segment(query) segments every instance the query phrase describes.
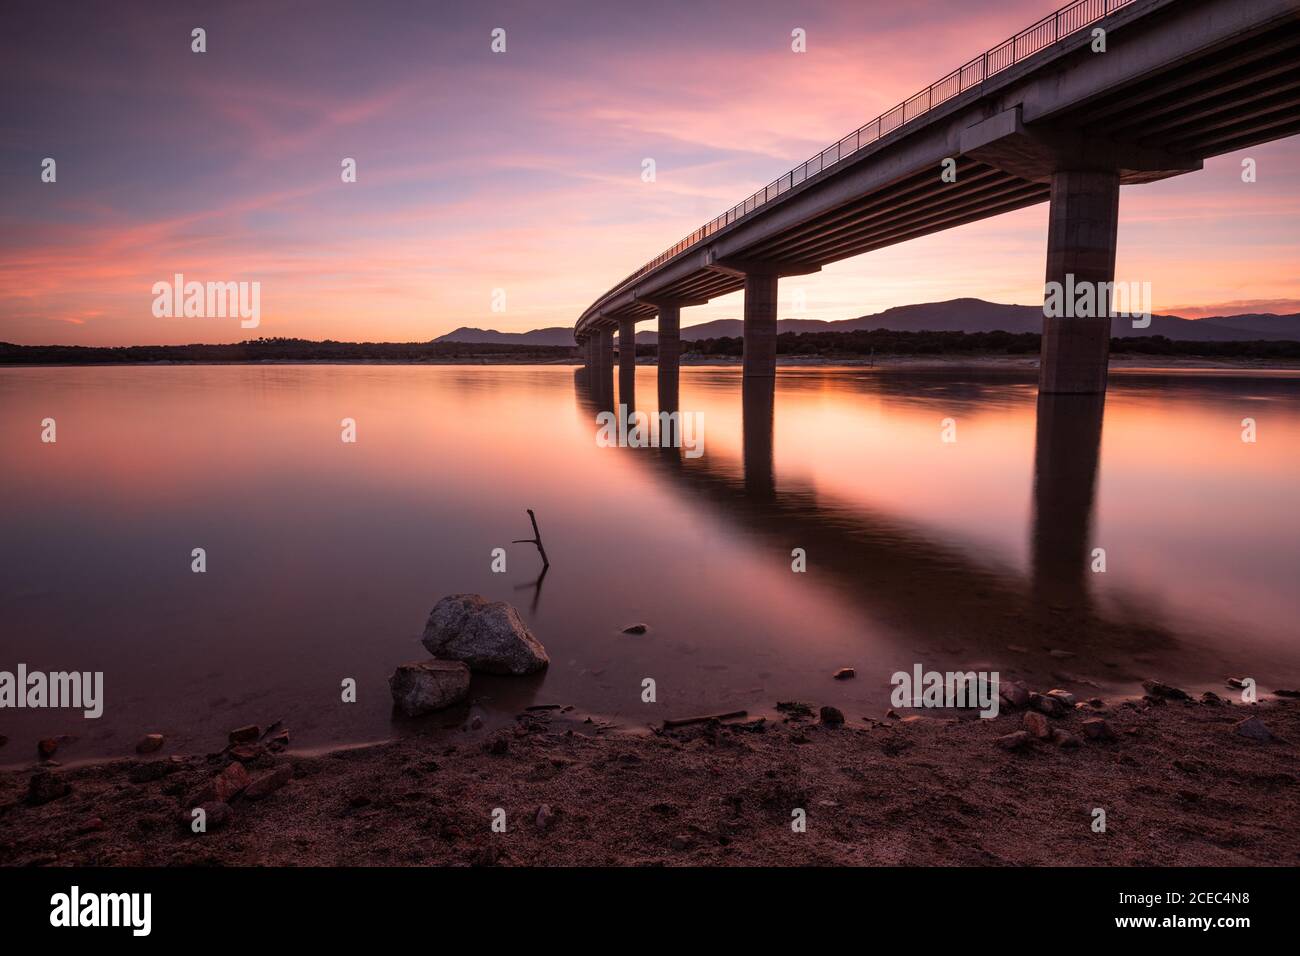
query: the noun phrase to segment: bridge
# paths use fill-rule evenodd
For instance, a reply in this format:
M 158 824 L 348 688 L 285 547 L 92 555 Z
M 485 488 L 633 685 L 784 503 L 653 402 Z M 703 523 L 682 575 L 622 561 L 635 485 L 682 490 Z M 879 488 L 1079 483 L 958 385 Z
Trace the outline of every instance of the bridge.
M 845 137 L 677 242 L 601 296 L 579 317 L 574 334 L 586 364 L 598 377 L 612 375 L 615 329 L 622 344 L 635 342 L 636 323 L 657 318 L 660 406 L 677 407 L 681 309 L 743 288 L 743 371 L 746 387 L 763 388 L 775 378 L 779 278 L 818 272 L 825 264 L 1038 203 L 1050 202 L 1045 281 L 1097 288 L 1100 318 L 1044 316 L 1039 383 L 1041 393 L 1101 394 L 1106 384 L 1110 331 L 1108 287 L 1113 284 L 1120 188 L 1200 170 L 1205 159 L 1300 132 L 1300 0 L 1076 0 L 961 67 Z M 632 382 L 636 349 L 619 347 L 620 386 Z

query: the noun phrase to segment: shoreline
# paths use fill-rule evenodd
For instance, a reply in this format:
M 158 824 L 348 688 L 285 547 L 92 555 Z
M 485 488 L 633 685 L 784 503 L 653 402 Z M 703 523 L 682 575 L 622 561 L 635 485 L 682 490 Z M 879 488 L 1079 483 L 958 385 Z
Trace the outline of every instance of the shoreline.
M 30 368 L 56 368 L 278 366 L 506 366 L 533 367 L 562 366 L 581 368 L 585 363 L 577 358 L 537 361 L 521 361 L 516 357 L 483 356 L 470 358 L 404 360 L 368 359 L 285 359 L 201 361 L 171 360 L 144 362 L 0 363 L 0 370 Z M 783 368 L 872 368 L 926 371 L 991 370 L 1037 372 L 1040 363 L 1037 355 L 911 355 L 891 354 L 869 357 L 777 356 L 777 366 Z M 1120 352 L 1109 357 L 1110 372 L 1135 372 L 1176 370 L 1293 372 L 1300 371 L 1300 361 L 1248 358 L 1207 358 L 1191 356 L 1159 356 Z M 743 363 L 741 357 L 713 356 L 695 358 L 684 354 L 680 360 L 680 367 L 707 368 L 738 368 Z M 637 360 L 638 367 L 658 367 L 655 360 Z
M 0 772 L 0 865 L 954 865 L 1294 865 L 1300 862 L 1300 782 L 1294 769 L 1300 735 L 1300 702 L 1283 698 L 1236 705 L 1214 695 L 1185 700 L 1161 694 L 1136 700 L 1080 702 L 1053 717 L 1005 705 L 997 718 L 889 717 L 815 714 L 705 722 L 677 728 L 630 732 L 556 710 L 519 712 L 511 724 L 311 753 L 254 749 L 234 759 L 230 749 L 204 756 L 167 756 Z M 187 810 L 230 775 L 262 782 L 224 798 L 208 833 L 195 836 L 184 823 Z M 1042 723 L 1050 737 L 1023 741 L 1012 751 L 997 740 Z M 1253 740 L 1236 729 L 1249 716 L 1264 722 L 1273 740 Z M 1084 720 L 1106 720 L 1109 739 L 1093 739 Z M 1093 832 L 1093 808 L 1106 809 L 1107 832 Z M 795 809 L 806 811 L 806 833 L 790 829 Z M 506 832 L 492 832 L 493 810 L 504 810 Z

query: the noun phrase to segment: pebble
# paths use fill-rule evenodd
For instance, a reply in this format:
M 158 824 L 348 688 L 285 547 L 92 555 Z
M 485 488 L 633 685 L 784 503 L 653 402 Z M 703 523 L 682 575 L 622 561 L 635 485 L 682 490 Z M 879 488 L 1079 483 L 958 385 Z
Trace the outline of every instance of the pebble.
M 1083 721 L 1081 725 L 1084 735 L 1090 739 L 1108 741 L 1117 739 L 1114 731 L 1108 722 L 1103 718 L 1091 718 Z
M 623 628 L 621 633 L 638 635 L 646 633 L 648 629 L 647 625 L 643 623 L 634 623 Z
M 833 678 L 839 680 L 846 680 L 856 678 L 856 672 L 854 668 L 850 667 L 842 667 L 833 674 Z
M 554 819 L 554 814 L 549 804 L 544 803 L 539 806 L 535 816 L 535 821 L 538 828 L 544 830 L 548 829 L 551 825 Z
M 164 738 L 162 734 L 154 733 L 150 733 L 141 738 L 135 748 L 136 752 L 140 754 L 154 753 L 161 748 L 164 742 Z
M 38 755 L 40 759 L 47 760 L 53 757 L 59 747 L 59 741 L 54 738 L 44 738 L 38 741 L 37 748 Z
M 1020 730 L 1001 736 L 996 739 L 996 743 L 1000 748 L 1010 751 L 1023 749 L 1032 739 L 1030 733 Z
M 1053 689 L 1048 692 L 1046 696 L 1057 700 L 1068 707 L 1074 707 L 1076 700 L 1075 695 L 1064 690 L 1060 689 Z
M 273 770 L 254 779 L 248 785 L 243 792 L 245 797 L 250 800 L 256 800 L 261 799 L 280 789 L 292 779 L 293 771 L 291 764 L 285 763 L 278 766 Z
M 1081 741 L 1079 737 L 1061 729 L 1056 729 L 1053 733 L 1052 740 L 1054 744 L 1063 749 L 1073 749 L 1077 748 L 1081 745 Z
M 1032 711 L 1026 711 L 1023 717 L 1023 727 L 1037 739 L 1048 739 L 1051 735 L 1046 718 L 1040 713 Z
M 841 725 L 845 722 L 845 718 L 842 712 L 837 708 L 827 705 L 820 708 L 819 714 L 821 723 L 830 726 L 837 726 Z
M 1181 700 L 1189 700 L 1191 696 L 1181 689 L 1157 680 L 1144 680 L 1141 685 L 1147 693 L 1154 697 Z
M 253 742 L 257 740 L 260 734 L 259 726 L 255 725 L 248 725 L 243 727 L 237 728 L 229 732 L 229 744 L 233 745 L 243 743 Z

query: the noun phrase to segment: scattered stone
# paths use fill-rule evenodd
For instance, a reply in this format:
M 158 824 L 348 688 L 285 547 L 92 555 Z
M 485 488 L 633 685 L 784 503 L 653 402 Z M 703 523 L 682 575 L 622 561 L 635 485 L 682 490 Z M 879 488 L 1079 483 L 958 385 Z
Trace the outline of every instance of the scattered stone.
M 61 776 L 47 770 L 42 770 L 34 774 L 30 779 L 27 800 L 31 805 L 42 805 L 67 795 L 71 790 L 70 786 Z
M 135 749 L 138 754 L 145 754 L 155 752 L 161 748 L 164 742 L 164 738 L 162 734 L 153 733 L 144 735 L 137 744 Z
M 201 789 L 196 796 L 190 801 L 191 805 L 200 805 L 211 802 L 228 803 L 251 783 L 251 776 L 240 762 L 233 762 L 228 765 Z
M 1104 702 L 1101 698 L 1095 697 L 1088 700 L 1087 702 L 1089 706 L 1095 709 L 1103 709 L 1105 706 Z
M 885 717 L 887 718 L 896 720 L 900 719 L 900 715 L 893 709 L 886 710 Z
M 492 602 L 477 594 L 459 594 L 445 597 L 436 604 L 428 619 L 422 641 L 427 650 L 437 658 L 464 662 L 472 670 L 493 673 L 521 675 L 535 672 L 548 667 L 549 659 L 544 648 L 523 622 L 515 608 L 503 602 Z
M 1039 696 L 1034 702 L 1036 709 L 1045 714 L 1052 717 L 1061 717 L 1067 712 L 1065 704 L 1058 699 L 1050 696 Z
M 52 758 L 59 748 L 59 741 L 55 738 L 44 738 L 38 741 L 37 750 L 39 758 L 43 760 L 47 760 Z
M 1203 703 L 1212 706 L 1219 706 L 1228 703 L 1221 696 L 1211 691 L 1205 691 L 1202 695 L 1201 699 Z
M 995 742 L 1001 748 L 1008 751 L 1021 750 L 1031 742 L 1032 738 L 1031 734 L 1023 730 L 1019 730 L 997 738 Z
M 1142 686 L 1152 697 L 1181 700 L 1191 700 L 1190 695 L 1181 689 L 1156 680 L 1143 680 Z
M 787 701 L 785 702 L 777 702 L 776 709 L 781 712 L 788 714 L 791 717 L 811 717 L 813 713 L 811 706 L 805 703 L 797 701 Z
M 503 755 L 508 753 L 510 744 L 507 734 L 496 734 L 488 743 L 486 748 L 488 753 L 495 755 Z
M 673 850 L 681 851 L 689 849 L 692 845 L 692 841 L 689 835 L 683 834 L 676 834 L 671 841 L 671 846 Z
M 390 688 L 395 705 L 407 716 L 418 716 L 448 707 L 464 699 L 468 692 L 471 672 L 464 662 L 450 660 L 414 661 L 399 665 L 389 680 Z
M 1057 659 L 1067 659 L 1076 656 L 1073 652 L 1057 649 L 1053 649 L 1048 652 L 1050 656 Z
M 1076 704 L 1076 699 L 1075 695 L 1064 690 L 1060 689 L 1053 689 L 1048 692 L 1046 696 L 1057 700 L 1068 707 L 1072 707 Z
M 482 728 L 484 724 L 482 716 L 475 714 L 469 723 L 469 729 L 476 731 Z
M 999 685 L 999 695 L 1011 708 L 1020 709 L 1030 705 L 1030 693 L 1024 683 L 1019 681 L 1002 681 Z
M 1116 735 L 1110 724 L 1103 718 L 1089 718 L 1083 721 L 1081 727 L 1085 736 L 1091 740 L 1112 741 L 1116 739 Z
M 555 819 L 551 807 L 544 803 L 539 806 L 535 816 L 535 822 L 537 827 L 542 830 L 549 829 Z
M 84 821 L 78 828 L 76 832 L 79 834 L 86 834 L 101 831 L 105 829 L 104 821 L 99 816 L 91 816 Z
M 1062 749 L 1077 749 L 1081 744 L 1081 739 L 1077 736 L 1059 728 L 1054 730 L 1052 737 L 1052 742 Z
M 628 634 L 639 635 L 647 632 L 648 628 L 646 624 L 642 623 L 634 623 L 623 628 L 621 633 Z
M 1237 734 L 1259 742 L 1267 742 L 1275 739 L 1272 734 L 1262 720 L 1254 715 L 1234 724 L 1234 729 Z
M 1292 689 L 1278 689 L 1273 692 L 1275 696 L 1290 698 L 1300 698 L 1300 690 Z
M 282 763 L 273 770 L 254 779 L 250 782 L 244 791 L 244 796 L 250 800 L 258 800 L 270 795 L 284 786 L 293 778 L 292 764 Z
M 843 714 L 839 709 L 832 706 L 821 706 L 819 713 L 821 723 L 830 726 L 837 726 L 841 725 L 845 722 L 845 718 Z
M 1231 689 L 1243 689 L 1245 685 L 1243 678 L 1228 677 L 1225 681 L 1227 687 Z
M 856 678 L 856 672 L 854 668 L 850 667 L 842 667 L 833 674 L 833 678 L 837 680 L 846 680 Z
M 227 752 L 233 759 L 242 763 L 248 763 L 253 761 L 264 755 L 265 750 L 260 744 L 250 743 L 241 744 L 228 748 Z
M 1046 718 L 1040 713 L 1033 711 L 1025 711 L 1023 718 L 1023 727 L 1036 738 L 1045 740 L 1049 738 L 1051 734 Z
M 281 753 L 289 747 L 290 737 L 288 730 L 280 730 L 272 736 L 266 741 L 266 748 L 272 753 Z
M 243 743 L 255 742 L 261 734 L 258 725 L 248 725 L 243 727 L 237 728 L 229 732 L 228 741 L 230 745 L 235 745 Z

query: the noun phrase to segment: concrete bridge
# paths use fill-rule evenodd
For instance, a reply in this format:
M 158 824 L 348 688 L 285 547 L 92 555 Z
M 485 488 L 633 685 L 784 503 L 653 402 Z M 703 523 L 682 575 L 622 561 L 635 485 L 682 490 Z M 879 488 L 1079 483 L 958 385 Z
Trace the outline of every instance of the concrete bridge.
M 988 51 L 831 146 L 678 242 L 605 293 L 581 315 L 574 332 L 589 369 L 612 370 L 614 330 L 622 343 L 634 343 L 636 323 L 658 317 L 660 405 L 676 408 L 681 309 L 743 288 L 743 369 L 747 387 L 765 388 L 775 377 L 778 284 L 780 277 L 814 273 L 828 263 L 1044 201 L 1050 202 L 1045 281 L 1113 284 L 1120 187 L 1200 170 L 1204 159 L 1300 132 L 1300 0 L 1077 0 Z M 1098 318 L 1044 317 L 1039 389 L 1044 393 L 1104 394 L 1109 349 L 1109 299 L 1102 293 Z M 636 349 L 619 348 L 620 382 L 630 382 Z M 1095 49 L 1098 29 L 1104 30 L 1104 53 Z

